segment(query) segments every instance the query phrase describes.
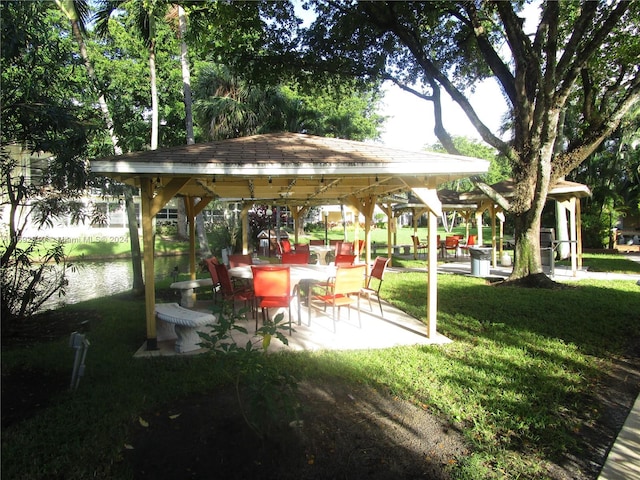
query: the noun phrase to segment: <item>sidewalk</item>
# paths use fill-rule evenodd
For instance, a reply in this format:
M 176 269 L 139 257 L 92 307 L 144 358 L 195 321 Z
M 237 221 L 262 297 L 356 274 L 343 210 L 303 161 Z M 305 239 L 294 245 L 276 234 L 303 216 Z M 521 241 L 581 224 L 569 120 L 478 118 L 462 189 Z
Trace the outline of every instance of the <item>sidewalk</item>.
M 638 397 L 621 430 L 618 435 L 606 460 L 598 480 L 640 480 L 640 397 Z

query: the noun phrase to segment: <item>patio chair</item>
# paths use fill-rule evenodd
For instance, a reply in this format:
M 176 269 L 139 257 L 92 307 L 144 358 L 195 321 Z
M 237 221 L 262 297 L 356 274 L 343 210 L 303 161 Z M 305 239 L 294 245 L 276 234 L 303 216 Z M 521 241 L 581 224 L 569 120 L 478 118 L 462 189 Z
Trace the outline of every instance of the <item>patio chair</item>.
M 349 254 L 340 254 L 336 255 L 334 263 L 336 267 L 343 266 L 349 266 L 354 264 L 356 257 L 355 255 Z
M 460 246 L 462 252 L 468 255 L 470 247 L 475 246 L 477 242 L 477 236 L 475 235 L 469 235 L 466 244 Z
M 454 236 L 447 236 L 445 239 L 444 252 L 448 254 L 449 250 L 453 250 L 455 256 L 457 259 L 457 254 L 459 242 L 458 238 Z
M 413 242 L 414 250 L 414 259 L 417 259 L 421 251 L 424 253 L 426 259 L 427 255 L 428 245 L 425 243 L 421 243 L 418 237 L 414 235 L 411 236 Z
M 255 298 L 254 292 L 249 287 L 236 287 L 232 282 L 226 265 L 222 264 L 215 264 L 214 266 L 220 285 L 220 292 L 226 301 L 231 301 L 235 312 L 235 302 L 240 301 L 244 302 L 246 308 L 248 306 L 255 316 L 253 305 Z
M 253 264 L 252 256 L 249 254 L 232 254 L 228 256 L 229 260 L 229 268 L 232 268 L 240 266 L 249 266 Z
M 310 253 L 308 252 L 297 252 L 299 251 L 294 252 L 282 253 L 281 264 L 289 264 L 306 265 L 309 263 L 309 259 Z
M 310 245 L 308 244 L 295 243 L 295 252 L 299 252 L 301 253 L 305 252 L 309 253 L 310 251 Z
M 291 307 L 290 305 L 292 297 L 291 292 L 290 269 L 288 266 L 271 265 L 267 266 L 252 266 L 254 292 L 256 300 L 256 308 L 262 308 L 263 326 L 268 320 L 268 308 L 287 308 L 289 316 L 289 333 L 292 334 L 291 317 Z M 258 328 L 258 320 L 256 314 L 256 331 Z
M 284 239 L 280 240 L 280 254 L 289 253 L 292 251 L 292 247 L 290 241 L 287 239 Z
M 353 242 L 338 242 L 336 246 L 336 256 L 341 255 L 349 255 L 353 254 Z
M 347 306 L 350 314 L 351 307 L 354 303 L 357 304 L 359 326 L 361 327 L 360 302 L 360 292 L 363 285 L 365 274 L 365 265 L 362 264 L 337 267 L 336 274 L 334 280 L 325 293 L 321 295 L 314 295 L 313 300 L 318 301 L 324 305 L 325 309 L 327 305 L 332 305 L 332 317 L 334 334 L 336 331 L 336 306 L 338 309 L 338 316 L 340 312 L 340 307 Z
M 372 310 L 371 297 L 374 296 L 377 298 L 382 316 L 383 316 L 383 310 L 380 295 L 380 291 L 385 270 L 389 262 L 389 259 L 384 257 L 377 257 L 375 260 L 374 265 L 369 275 L 366 280 L 366 285 L 360 290 L 360 295 L 368 299 L 371 312 Z
M 251 255 L 247 254 L 231 254 L 228 258 L 229 264 L 229 268 L 239 267 L 244 266 L 249 266 L 253 265 L 253 260 Z M 234 285 L 238 288 L 245 288 L 252 289 L 250 280 L 244 279 L 233 278 L 232 281 Z
M 217 257 L 213 256 L 204 260 L 211 277 L 213 284 L 212 286 L 213 300 L 215 304 L 217 301 L 217 296 L 220 291 L 220 284 L 217 273 L 215 267 L 216 264 L 219 264 Z

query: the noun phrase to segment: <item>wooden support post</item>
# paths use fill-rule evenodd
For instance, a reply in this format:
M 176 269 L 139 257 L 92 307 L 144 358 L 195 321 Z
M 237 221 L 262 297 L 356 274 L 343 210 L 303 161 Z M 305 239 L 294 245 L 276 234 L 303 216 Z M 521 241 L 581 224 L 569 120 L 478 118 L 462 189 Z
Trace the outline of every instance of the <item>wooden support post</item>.
M 571 197 L 569 201 L 569 214 L 570 218 L 569 223 L 570 223 L 569 228 L 570 242 L 570 252 L 571 264 L 572 276 L 577 276 L 577 251 L 576 246 L 577 237 L 576 232 L 577 228 L 576 223 L 576 203 L 579 203 L 579 200 L 575 197 Z
M 196 253 L 195 214 L 195 206 L 194 197 L 184 197 L 185 211 L 187 218 L 189 229 L 189 263 L 190 279 L 195 281 L 196 275 L 196 269 L 195 262 Z
M 153 219 L 154 215 L 151 206 L 153 198 L 152 180 L 148 178 L 141 178 L 141 201 L 142 223 L 143 245 L 144 274 L 145 282 L 145 310 L 147 338 L 147 350 L 157 350 L 157 340 L 155 310 L 155 287 L 154 264 Z
M 437 332 L 436 328 L 437 316 L 437 258 L 439 246 L 437 244 L 437 215 L 430 210 L 428 213 L 428 250 L 427 293 L 427 337 L 433 339 L 435 338 Z
M 583 254 L 582 247 L 582 233 L 581 210 L 581 203 L 580 199 L 576 199 L 575 209 L 576 213 L 576 243 L 577 265 L 577 269 L 582 269 L 583 264 L 582 261 L 583 261 L 582 254 Z
M 251 205 L 246 204 L 245 206 L 244 204 L 240 213 L 240 217 L 242 226 L 242 253 L 245 255 L 249 253 L 249 224 L 248 213 Z
M 495 205 L 492 205 L 490 210 L 492 223 L 491 225 L 492 231 L 492 264 L 493 268 L 497 268 L 497 251 L 496 222 L 496 209 Z

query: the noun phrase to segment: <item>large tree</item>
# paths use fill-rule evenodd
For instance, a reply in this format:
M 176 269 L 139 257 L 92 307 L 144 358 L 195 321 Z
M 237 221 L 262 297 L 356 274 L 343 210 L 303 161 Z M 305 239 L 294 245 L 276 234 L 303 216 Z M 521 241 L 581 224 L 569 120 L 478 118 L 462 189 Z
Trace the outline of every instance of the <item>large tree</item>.
M 511 280 L 542 274 L 539 241 L 540 219 L 550 185 L 576 168 L 608 138 L 640 97 L 640 76 L 638 71 L 640 3 L 623 1 L 542 2 L 538 4 L 538 21 L 529 28 L 521 10 L 528 2 L 487 1 L 433 2 L 357 2 L 334 0 L 309 1 L 304 6 L 314 8 L 318 19 L 300 33 L 292 35 L 289 24 L 278 32 L 278 18 L 269 24 L 272 34 L 265 36 L 263 48 L 236 52 L 236 64 L 248 66 L 255 72 L 264 70 L 267 63 L 272 67 L 280 60 L 282 68 L 295 68 L 304 75 L 320 69 L 368 79 L 388 79 L 434 105 L 435 135 L 448 152 L 458 153 L 442 120 L 441 95 L 445 92 L 460 106 L 484 141 L 509 160 L 516 185 L 515 195 L 510 201 L 498 196 L 482 182 L 476 183 L 515 218 L 516 259 Z M 474 83 L 490 77 L 498 82 L 511 111 L 511 139 L 505 140 L 490 130 L 470 101 Z M 581 132 L 568 143 L 557 144 L 563 114 L 571 104 L 579 105 Z

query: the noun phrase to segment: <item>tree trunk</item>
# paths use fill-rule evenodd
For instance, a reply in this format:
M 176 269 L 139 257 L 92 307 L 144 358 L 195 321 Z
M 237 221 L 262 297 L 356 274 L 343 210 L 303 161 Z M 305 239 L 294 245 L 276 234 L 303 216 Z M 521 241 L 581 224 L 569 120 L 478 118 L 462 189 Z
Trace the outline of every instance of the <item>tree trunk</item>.
M 180 57 L 183 83 L 183 93 L 185 108 L 186 142 L 188 146 L 195 143 L 193 128 L 192 99 L 190 81 L 190 66 L 188 56 L 188 48 L 185 39 L 187 28 L 187 23 L 186 14 L 182 6 L 178 5 L 179 27 L 181 53 Z
M 187 145 L 195 144 L 195 140 L 193 128 L 192 98 L 190 82 L 190 65 L 188 55 L 188 47 L 185 39 L 187 31 L 187 16 L 185 11 L 181 5 L 177 6 L 179 25 L 178 33 L 180 40 L 180 57 L 183 86 L 183 99 L 185 107 L 185 117 L 186 139 Z M 200 254 L 206 258 L 210 256 L 211 252 L 206 235 L 204 218 L 202 212 L 195 217 L 196 231 L 198 237 Z M 180 202 L 181 208 L 178 209 L 178 237 L 187 237 L 187 228 L 186 215 L 184 211 L 184 203 Z
M 508 280 L 515 280 L 536 275 L 543 274 L 541 259 L 540 236 L 541 217 L 546 201 L 549 188 L 551 172 L 551 150 L 548 145 L 542 145 L 537 156 L 527 163 L 531 167 L 526 171 L 522 172 L 519 178 L 515 178 L 517 201 L 512 212 L 515 217 L 514 229 L 515 251 L 514 268 Z
M 183 200 L 182 201 L 177 202 L 177 237 L 180 239 L 185 240 L 189 239 L 188 230 L 187 218 Z
M 125 204 L 127 215 L 129 228 L 133 275 L 133 283 L 132 290 L 134 294 L 140 294 L 144 293 L 144 285 L 142 267 L 142 258 L 138 230 L 138 220 L 132 194 L 129 188 L 125 188 Z
M 152 115 L 150 149 L 155 151 L 158 147 L 159 111 L 157 87 L 155 53 L 155 38 L 150 41 L 149 52 L 150 82 L 151 93 Z
M 515 217 L 515 231 L 514 235 L 515 245 L 515 254 L 513 270 L 508 280 L 513 280 L 523 278 L 531 274 L 542 273 L 540 242 L 539 234 L 540 232 L 540 218 L 526 214 Z
M 207 258 L 211 256 L 211 250 L 208 242 L 203 215 L 201 213 L 195 216 L 196 232 L 199 244 L 199 250 L 200 254 L 203 258 Z

